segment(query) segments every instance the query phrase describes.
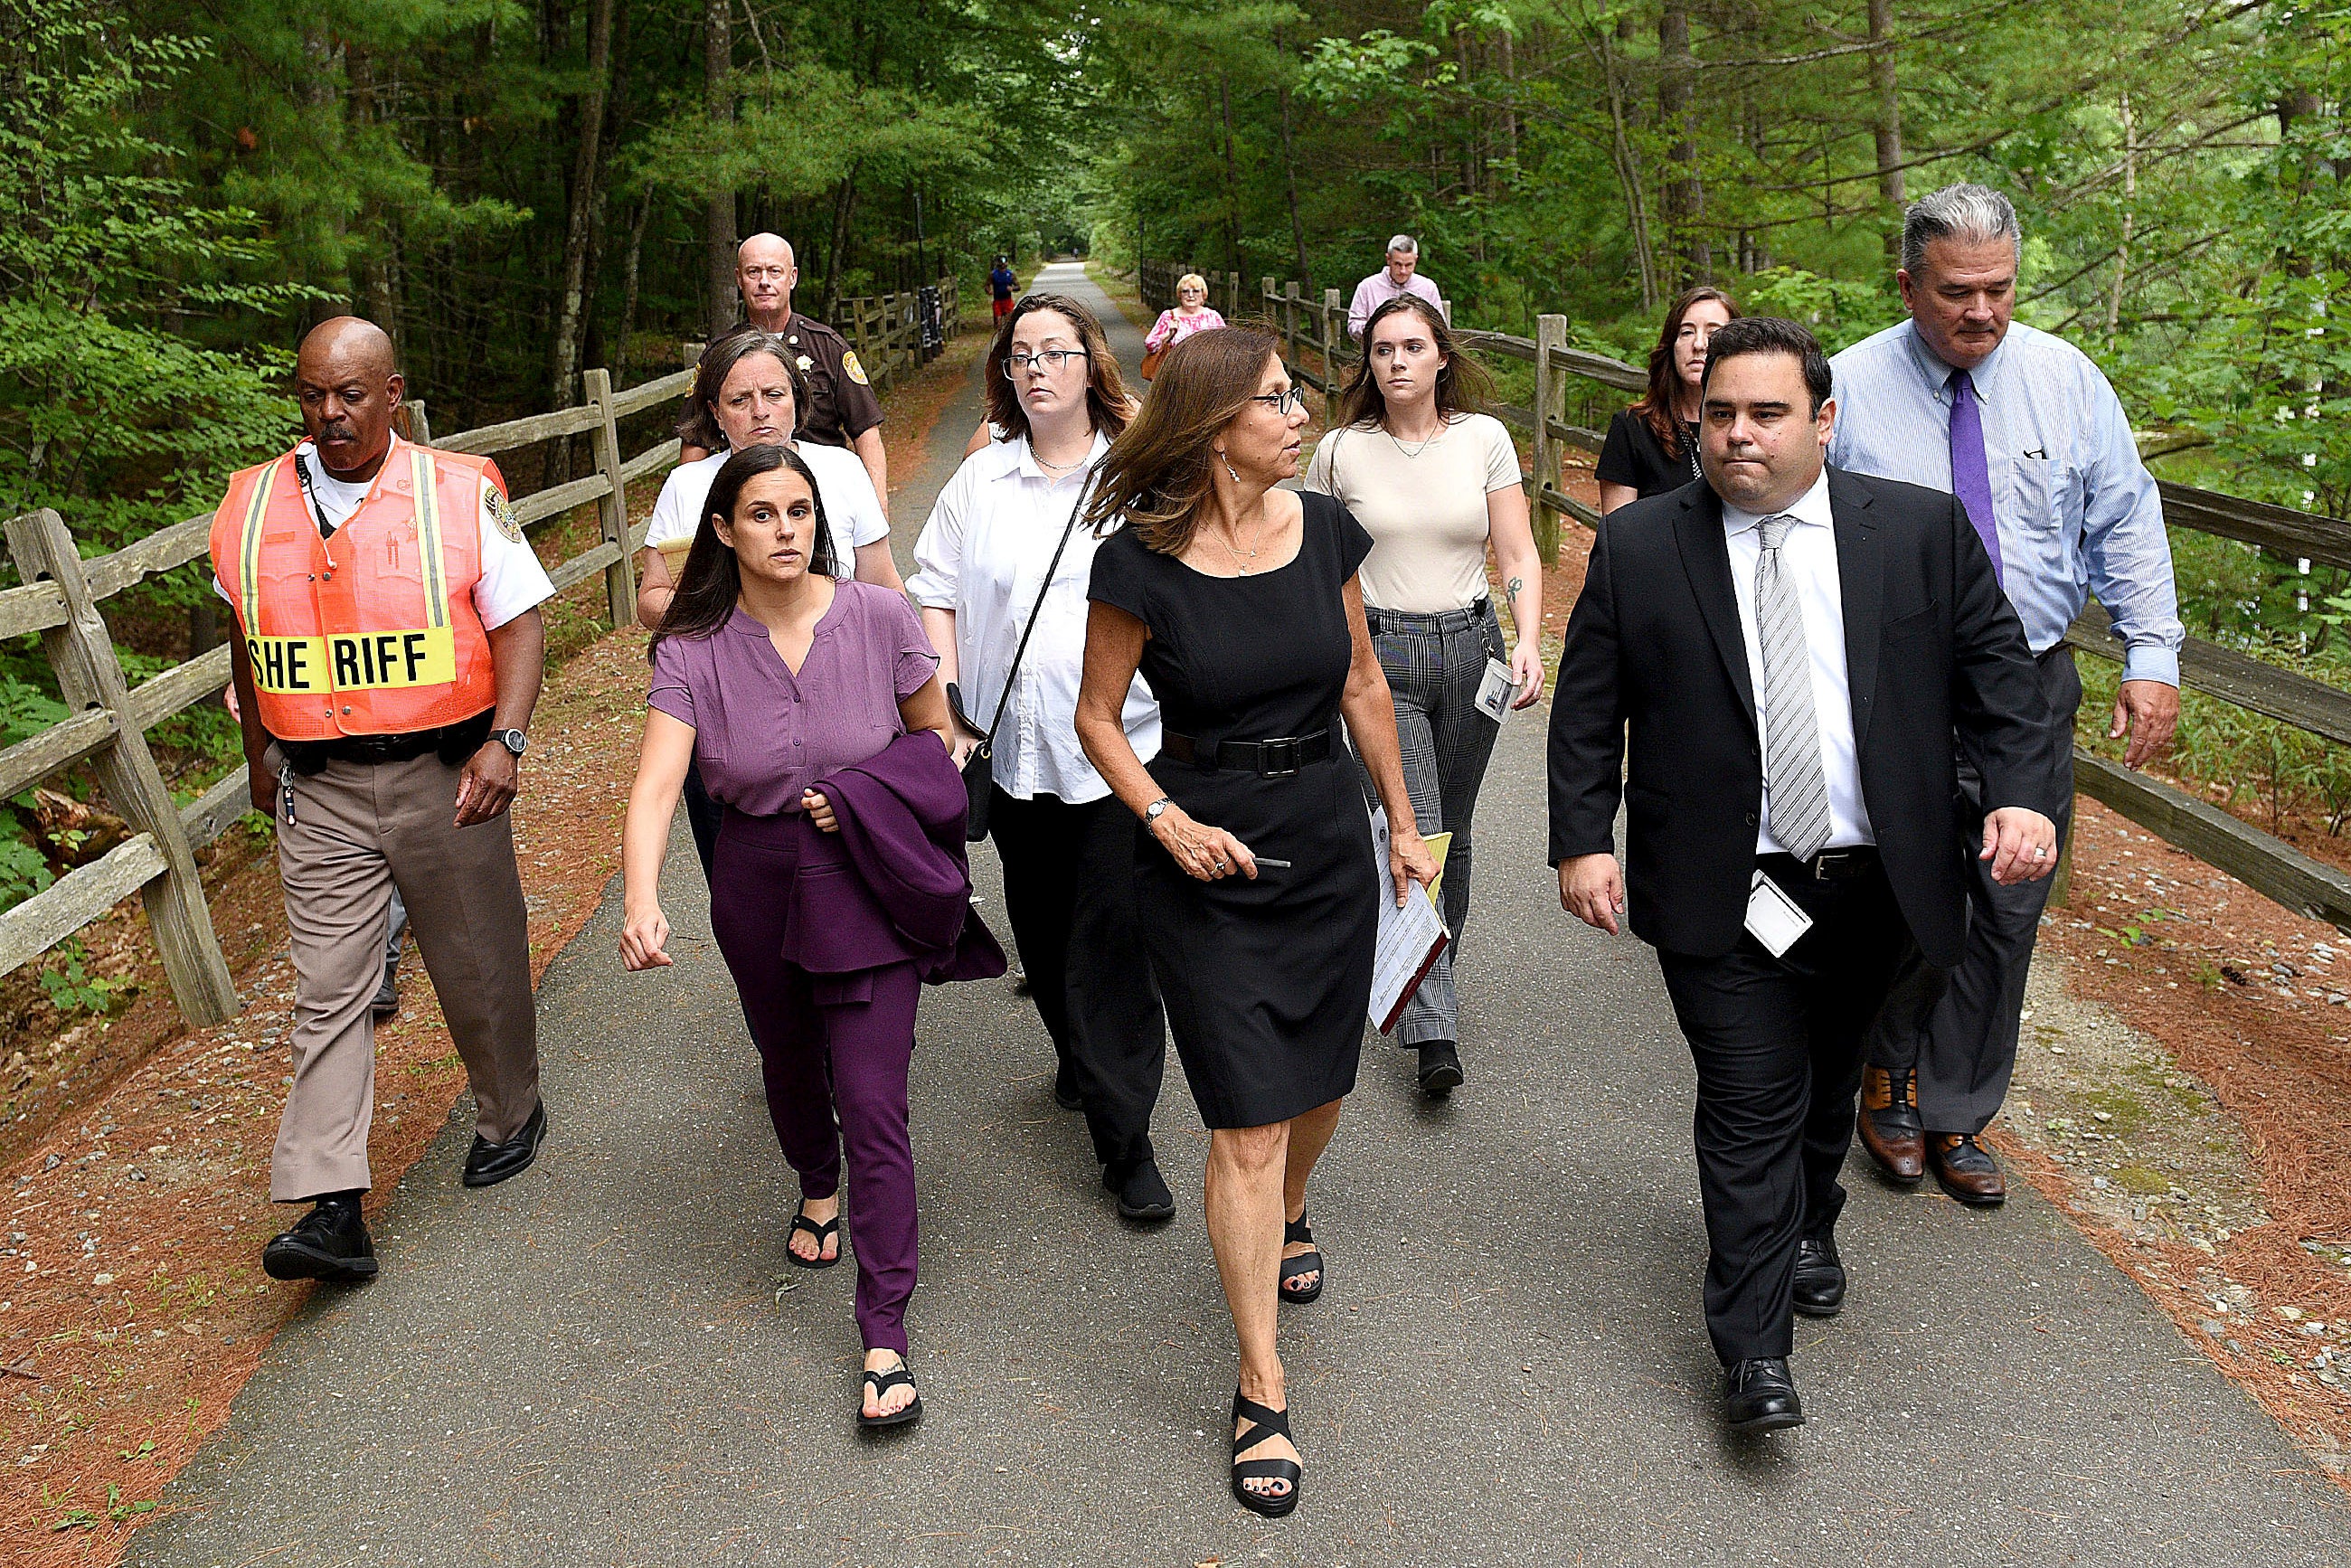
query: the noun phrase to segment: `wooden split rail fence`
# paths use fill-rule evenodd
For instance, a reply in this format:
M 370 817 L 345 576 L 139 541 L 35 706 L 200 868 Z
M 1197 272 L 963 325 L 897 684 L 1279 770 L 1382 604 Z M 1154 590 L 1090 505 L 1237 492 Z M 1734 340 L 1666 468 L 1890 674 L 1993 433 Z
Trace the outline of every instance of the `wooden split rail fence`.
M 1567 448 L 1597 455 L 1605 412 L 1646 391 L 1646 372 L 1621 361 L 1570 347 L 1566 316 L 1539 315 L 1536 338 L 1456 328 L 1457 341 L 1471 352 L 1533 366 L 1533 406 L 1503 405 L 1490 412 L 1531 443 L 1531 473 L 1525 477 L 1538 544 L 1546 559 L 1555 559 L 1562 518 L 1594 527 L 1599 514 L 1561 487 L 1561 461 Z M 2076 745 L 2076 789 L 2295 912 L 2351 933 L 2351 877 L 2208 802 Z M 2336 746 L 2351 746 L 2351 693 L 2190 635 L 2179 653 L 2182 685 L 2295 727 Z M 2258 547 L 2274 557 L 2351 569 L 2351 522 L 2176 484 L 2158 482 L 2167 524 Z M 1298 282 L 1264 277 L 1257 295 L 1259 314 L 1281 331 L 1290 375 L 1324 394 L 1326 424 L 1345 371 L 1361 354 L 1345 332 L 1345 302 L 1334 287 L 1310 300 Z M 2103 608 L 2093 602 L 2069 630 L 2064 641 L 2078 650 L 2119 664 L 2125 652 Z M 1170 263 L 1146 263 L 1141 278 L 1162 292 L 1141 292 L 1144 304 L 1156 310 L 1173 302 L 1173 280 L 1191 268 Z
M 0 975 L 10 972 L 89 925 L 133 893 L 141 894 L 167 977 L 183 1016 L 199 1026 L 233 1017 L 240 1006 L 202 890 L 193 852 L 219 837 L 250 810 L 246 768 L 239 766 L 189 805 L 175 804 L 144 737 L 153 726 L 216 695 L 230 680 L 230 650 L 225 643 L 131 687 L 99 605 L 146 578 L 201 560 L 208 552 L 212 514 L 190 518 L 108 555 L 84 559 L 60 514 L 46 509 L 5 523 L 7 548 L 22 585 L 0 591 L 0 638 L 38 633 L 70 716 L 0 752 L 0 800 L 77 763 L 88 762 L 132 834 L 105 855 L 0 914 Z M 628 523 L 626 486 L 674 465 L 681 444 L 674 434 L 624 459 L 620 422 L 684 397 L 693 383 L 691 368 L 615 392 L 607 370 L 586 371 L 581 404 L 435 438 L 421 402 L 406 405 L 410 435 L 422 444 L 492 456 L 554 440 L 588 435 L 595 471 L 516 499 L 514 513 L 526 528 L 591 504 L 598 507 L 599 542 L 549 570 L 558 591 L 601 572 L 606 618 L 617 627 L 635 618 L 634 558 L 646 528 Z M 876 388 L 925 359 L 912 294 L 844 302 L 843 333 L 858 321 Z M 953 279 L 942 282 L 942 329 L 951 337 L 956 323 Z

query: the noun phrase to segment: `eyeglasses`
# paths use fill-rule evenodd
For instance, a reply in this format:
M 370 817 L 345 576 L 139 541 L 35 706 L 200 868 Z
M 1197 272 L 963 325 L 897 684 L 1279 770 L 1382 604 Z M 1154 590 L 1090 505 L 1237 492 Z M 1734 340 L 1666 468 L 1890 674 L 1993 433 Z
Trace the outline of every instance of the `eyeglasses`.
M 1026 355 L 1017 350 L 1008 353 L 1003 372 L 1008 380 L 1016 380 L 1024 370 L 1032 367 L 1044 373 L 1057 373 L 1069 358 L 1089 358 L 1088 351 L 1081 349 L 1060 350 L 1055 348 Z
M 1270 407 L 1280 416 L 1285 417 L 1304 406 L 1305 391 L 1302 387 L 1293 386 L 1283 392 L 1276 394 L 1259 394 L 1249 400 L 1264 403 Z

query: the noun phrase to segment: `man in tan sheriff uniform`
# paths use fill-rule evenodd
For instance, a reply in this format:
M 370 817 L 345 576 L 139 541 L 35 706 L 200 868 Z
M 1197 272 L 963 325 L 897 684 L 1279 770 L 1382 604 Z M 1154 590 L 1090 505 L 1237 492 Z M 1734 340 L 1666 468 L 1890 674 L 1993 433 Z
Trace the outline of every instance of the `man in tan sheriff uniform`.
M 484 457 L 432 450 L 398 440 L 391 427 L 404 390 L 389 338 L 371 322 L 340 317 L 308 334 L 295 376 L 307 438 L 290 453 L 233 477 L 210 537 L 216 585 L 235 613 L 232 669 L 255 809 L 274 818 L 298 979 L 293 1037 L 294 1075 L 271 1164 L 271 1199 L 315 1204 L 312 1212 L 266 1246 L 262 1265 L 272 1278 L 354 1282 L 378 1270 L 359 1204 L 371 1181 L 367 1150 L 374 1077 L 372 1001 L 382 977 L 389 906 L 396 886 L 476 1098 L 476 1135 L 464 1168 L 465 1186 L 491 1186 L 528 1167 L 545 1134 L 527 920 L 508 813 L 544 666 L 540 604 L 553 588 L 516 522 L 496 465 Z
M 886 519 L 889 498 L 886 455 L 881 428 L 884 416 L 858 356 L 835 329 L 794 309 L 790 299 L 799 277 L 792 246 L 778 235 L 764 232 L 744 240 L 738 248 L 737 282 L 747 317 L 728 332 L 753 326 L 784 340 L 808 385 L 807 406 L 799 411 L 796 439 L 852 450 L 865 467 Z M 680 461 L 690 462 L 709 455 L 706 448 L 687 444 Z

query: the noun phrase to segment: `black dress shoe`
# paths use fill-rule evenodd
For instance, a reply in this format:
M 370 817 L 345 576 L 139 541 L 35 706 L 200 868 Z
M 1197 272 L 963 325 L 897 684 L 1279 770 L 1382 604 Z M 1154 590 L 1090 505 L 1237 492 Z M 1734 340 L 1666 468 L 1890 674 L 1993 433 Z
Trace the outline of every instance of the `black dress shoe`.
M 1726 1416 L 1732 1430 L 1742 1433 L 1762 1433 L 1803 1424 L 1805 1418 L 1784 1358 L 1765 1358 L 1738 1362 L 1726 1369 Z
M 1417 1082 L 1422 1092 L 1432 1099 L 1442 1100 L 1465 1082 L 1465 1076 L 1456 1044 L 1447 1040 L 1431 1040 L 1418 1045 Z
M 1083 1109 L 1083 1099 L 1077 1087 L 1075 1077 L 1066 1067 L 1057 1071 L 1052 1091 L 1052 1097 L 1059 1107 L 1066 1111 L 1080 1111 Z
M 1175 1217 L 1175 1199 L 1154 1159 L 1146 1158 L 1122 1171 L 1118 1166 L 1105 1166 L 1102 1178 L 1105 1187 L 1116 1196 L 1118 1212 L 1123 1219 L 1149 1222 L 1164 1222 Z
M 356 1197 L 320 1199 L 309 1213 L 288 1230 L 271 1239 L 261 1255 L 264 1272 L 277 1281 L 314 1280 L 332 1283 L 360 1283 L 375 1277 L 379 1268 Z
M 518 1134 L 504 1143 L 493 1144 L 477 1134 L 473 1141 L 462 1175 L 463 1185 L 468 1187 L 482 1187 L 497 1184 L 524 1171 L 533 1163 L 548 1127 L 543 1101 L 539 1102 Z
M 1819 1318 L 1834 1317 L 1839 1312 L 1846 1292 L 1847 1280 L 1832 1235 L 1800 1241 L 1794 1274 L 1793 1308 L 1799 1314 Z

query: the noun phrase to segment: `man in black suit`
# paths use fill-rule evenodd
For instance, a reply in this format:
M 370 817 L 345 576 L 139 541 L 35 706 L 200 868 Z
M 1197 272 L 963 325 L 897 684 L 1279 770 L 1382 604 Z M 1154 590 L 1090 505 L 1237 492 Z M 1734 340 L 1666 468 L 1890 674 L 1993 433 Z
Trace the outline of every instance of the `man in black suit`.
M 1627 901 L 1614 853 L 1614 818 L 1625 799 L 1632 929 L 1654 946 L 1698 1074 L 1695 1135 L 1709 1245 L 1704 1306 L 1734 1429 L 1765 1431 L 1803 1421 L 1788 1369 L 1793 1312 L 1833 1316 L 1846 1287 L 1832 1231 L 1845 1197 L 1837 1178 L 1853 1132 L 1862 1036 L 1909 950 L 1947 969 L 1962 953 L 1966 903 L 1951 736 L 1955 728 L 1980 751 L 1988 803 L 1980 854 L 2002 883 L 2047 875 L 2055 863 L 2047 708 L 2025 638 L 1969 517 L 1951 496 L 1825 467 L 1835 413 L 1829 366 L 1810 332 L 1788 320 L 1749 317 L 1717 329 L 1702 385 L 1701 482 L 1624 507 L 1601 522 L 1558 672 L 1550 742 L 1550 846 L 1566 910 L 1613 936 Z

